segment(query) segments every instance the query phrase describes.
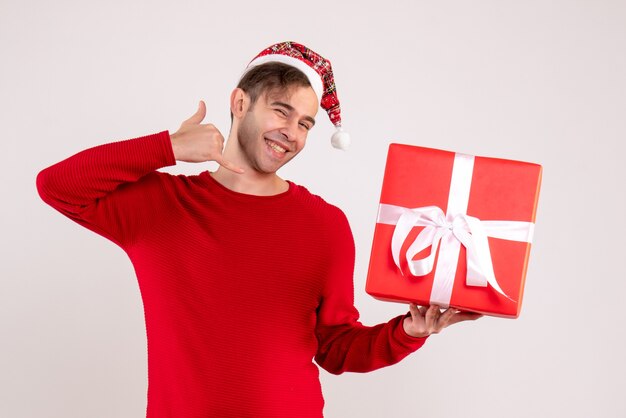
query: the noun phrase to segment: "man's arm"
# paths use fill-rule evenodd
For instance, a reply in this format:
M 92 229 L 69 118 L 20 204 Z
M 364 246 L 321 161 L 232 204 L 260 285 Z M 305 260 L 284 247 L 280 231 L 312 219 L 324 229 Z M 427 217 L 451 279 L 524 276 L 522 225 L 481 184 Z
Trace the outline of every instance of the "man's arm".
M 39 172 L 36 180 L 37 190 L 42 200 L 64 215 L 85 227 L 123 246 L 139 228 L 141 217 L 146 211 L 146 206 L 158 204 L 148 189 L 154 190 L 160 188 L 158 175 L 149 175 L 159 168 L 176 164 L 168 131 L 163 131 L 155 134 L 99 145 L 82 151 Z M 140 178 L 144 187 L 139 194 L 136 189 L 140 186 Z
M 396 363 L 422 346 L 426 342 L 426 337 L 412 337 L 404 331 L 403 322 L 406 315 L 400 315 L 387 322 L 373 326 L 366 326 L 359 322 L 359 314 L 354 305 L 354 287 L 353 278 L 355 255 L 354 241 L 347 219 L 341 210 L 337 209 L 333 224 L 328 233 L 327 278 L 322 300 L 318 309 L 316 332 L 318 340 L 318 350 L 315 357 L 316 362 L 330 373 L 339 374 L 346 371 L 359 372 L 367 372 Z
M 463 320 L 476 319 L 482 315 L 456 311 L 452 308 L 442 314 L 436 306 L 429 308 L 419 308 L 411 303 L 410 312 L 396 317 L 387 322 L 373 326 L 365 326 L 358 321 L 360 315 L 354 305 L 353 271 L 354 267 L 354 241 L 345 215 L 341 212 L 334 236 L 329 242 L 331 247 L 329 254 L 330 272 L 324 297 L 318 311 L 318 320 L 316 329 L 319 345 L 315 360 L 323 368 L 333 374 L 339 374 L 347 371 L 356 372 L 367 372 L 397 363 L 411 353 L 422 347 L 429 335 L 439 332 L 447 326 Z
M 84 150 L 43 170 L 38 174 L 36 182 L 40 197 L 51 206 L 74 221 L 111 240 L 122 247 L 137 238 L 141 231 L 149 227 L 151 217 L 159 215 L 164 216 L 171 204 L 167 194 L 168 188 L 165 183 L 169 175 L 155 171 L 160 168 L 173 165 L 178 161 L 200 162 L 214 160 L 222 164 L 233 166 L 222 159 L 221 152 L 224 140 L 220 132 L 212 124 L 200 124 L 206 111 L 203 101 L 195 114 L 182 123 L 178 131 L 170 136 L 168 131 L 131 139 L 104 144 Z

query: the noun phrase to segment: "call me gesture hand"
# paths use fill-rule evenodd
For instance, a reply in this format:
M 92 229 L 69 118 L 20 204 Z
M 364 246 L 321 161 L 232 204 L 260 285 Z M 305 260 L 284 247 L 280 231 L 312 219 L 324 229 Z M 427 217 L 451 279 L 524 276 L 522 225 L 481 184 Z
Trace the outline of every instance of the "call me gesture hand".
M 470 320 L 475 320 L 483 316 L 482 314 L 460 311 L 454 308 L 448 308 L 442 313 L 438 305 L 430 305 L 430 307 L 418 306 L 412 303 L 409 306 L 411 316 L 405 318 L 403 323 L 404 331 L 409 335 L 415 337 L 425 337 L 432 334 L 436 334 L 448 326 L 460 322 Z
M 206 106 L 204 101 L 200 101 L 198 109 L 196 113 L 182 123 L 178 131 L 170 136 L 174 153 L 175 159 L 179 161 L 190 162 L 198 162 L 215 161 L 221 166 L 239 174 L 244 173 L 242 169 L 231 162 L 224 159 L 222 155 L 225 141 L 223 136 L 217 128 L 212 124 L 200 124 L 206 115 Z

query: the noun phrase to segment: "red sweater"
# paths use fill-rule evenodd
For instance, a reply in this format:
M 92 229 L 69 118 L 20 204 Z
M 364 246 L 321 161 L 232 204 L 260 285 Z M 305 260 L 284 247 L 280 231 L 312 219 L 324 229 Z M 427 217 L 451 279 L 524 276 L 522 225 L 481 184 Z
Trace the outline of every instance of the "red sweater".
M 169 174 L 155 170 L 176 164 L 168 130 L 156 134 L 100 145 L 81 152 L 39 172 L 36 185 L 42 199 L 67 217 L 116 243 L 129 255 L 135 269 L 144 307 L 148 347 L 148 418 L 265 417 L 321 417 L 324 404 L 315 362 L 331 373 L 366 372 L 395 363 L 422 346 L 426 339 L 408 336 L 401 325 L 405 314 L 373 327 L 361 325 L 353 300 L 354 239 L 343 211 L 290 181 L 288 191 L 274 196 L 254 196 L 231 191 L 214 180 L 207 171 L 191 176 Z

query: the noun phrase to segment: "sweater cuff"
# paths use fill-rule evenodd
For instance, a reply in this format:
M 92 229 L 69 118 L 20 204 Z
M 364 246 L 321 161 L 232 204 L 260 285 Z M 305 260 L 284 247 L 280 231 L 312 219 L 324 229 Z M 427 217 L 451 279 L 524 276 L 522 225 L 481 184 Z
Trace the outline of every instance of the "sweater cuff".
M 177 165 L 177 162 L 174 155 L 173 148 L 169 131 L 165 130 L 160 132 L 153 135 L 152 136 L 160 143 L 162 147 L 163 155 L 165 158 L 166 167 L 167 166 Z
M 418 349 L 423 346 L 429 336 L 421 337 L 414 337 L 406 333 L 403 326 L 404 320 L 407 317 L 411 315 L 409 311 L 408 313 L 399 317 L 398 323 L 394 330 L 394 338 L 397 343 L 402 346 L 409 350 L 414 351 Z

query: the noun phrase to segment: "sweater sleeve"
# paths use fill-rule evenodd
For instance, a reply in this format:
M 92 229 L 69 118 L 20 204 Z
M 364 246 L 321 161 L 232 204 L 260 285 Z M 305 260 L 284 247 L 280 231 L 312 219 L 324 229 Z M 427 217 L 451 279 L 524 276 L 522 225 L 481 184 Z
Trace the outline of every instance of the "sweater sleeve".
M 339 374 L 347 371 L 354 372 L 367 372 L 397 363 L 404 358 L 421 347 L 428 337 L 419 338 L 410 336 L 404 331 L 403 320 L 408 314 L 400 315 L 387 322 L 373 326 L 365 326 L 359 322 L 359 314 L 354 305 L 354 291 L 353 276 L 355 256 L 354 240 L 347 220 L 343 212 L 337 209 L 339 220 L 335 222 L 332 235 L 329 240 L 328 279 L 322 302 L 318 309 L 318 318 L 316 330 L 319 345 L 315 359 L 318 364 L 330 373 Z
M 150 212 L 155 210 L 161 202 L 157 202 L 159 194 L 150 192 L 163 187 L 161 179 L 167 173 L 157 173 L 156 169 L 176 164 L 168 130 L 154 134 L 100 145 L 82 151 L 39 172 L 36 181 L 37 190 L 42 200 L 67 217 L 87 228 L 111 240 L 123 248 L 137 237 L 141 230 L 148 224 L 147 220 Z

